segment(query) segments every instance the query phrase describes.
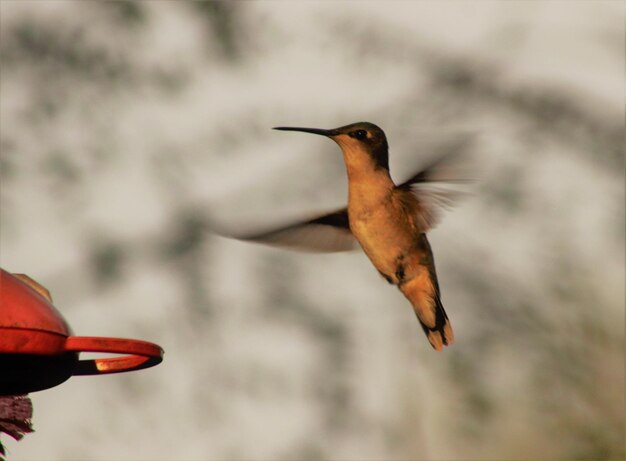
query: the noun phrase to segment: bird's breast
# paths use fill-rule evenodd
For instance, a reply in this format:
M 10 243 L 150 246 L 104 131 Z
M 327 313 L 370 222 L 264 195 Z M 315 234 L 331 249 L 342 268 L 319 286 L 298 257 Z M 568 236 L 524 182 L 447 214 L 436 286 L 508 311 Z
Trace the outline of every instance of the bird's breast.
M 366 254 L 379 271 L 395 283 L 399 283 L 397 272 L 400 265 L 404 264 L 414 251 L 417 235 L 411 218 L 393 199 L 392 193 L 378 199 L 367 198 L 360 200 L 350 199 L 348 209 L 351 230 Z

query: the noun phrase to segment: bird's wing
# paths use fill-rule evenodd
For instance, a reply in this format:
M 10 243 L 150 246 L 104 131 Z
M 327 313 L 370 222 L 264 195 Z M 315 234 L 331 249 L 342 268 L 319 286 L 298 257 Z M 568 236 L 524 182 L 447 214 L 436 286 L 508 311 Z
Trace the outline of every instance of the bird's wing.
M 297 250 L 313 252 L 337 252 L 353 250 L 357 248 L 357 241 L 350 230 L 348 218 L 347 209 L 345 208 L 302 222 L 298 222 L 268 231 L 245 236 L 235 237 L 242 240 L 255 242 Z
M 396 187 L 400 191 L 405 193 L 399 196 L 414 217 L 416 225 L 420 232 L 426 232 L 434 227 L 439 221 L 443 211 L 450 208 L 463 197 L 468 194 L 466 185 L 474 180 L 475 168 L 470 164 L 470 160 L 466 153 L 466 142 L 452 144 L 429 165 Z

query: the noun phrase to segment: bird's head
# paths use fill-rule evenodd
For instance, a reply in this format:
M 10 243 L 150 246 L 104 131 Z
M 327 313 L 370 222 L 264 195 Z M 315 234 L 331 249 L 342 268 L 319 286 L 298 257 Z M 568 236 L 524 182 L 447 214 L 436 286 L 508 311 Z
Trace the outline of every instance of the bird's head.
M 286 131 L 299 131 L 327 136 L 336 142 L 341 148 L 344 154 L 346 162 L 360 162 L 369 161 L 373 162 L 374 168 L 382 168 L 388 170 L 388 144 L 383 130 L 373 123 L 365 122 L 358 122 L 330 130 L 313 128 L 289 127 L 275 127 L 274 129 Z

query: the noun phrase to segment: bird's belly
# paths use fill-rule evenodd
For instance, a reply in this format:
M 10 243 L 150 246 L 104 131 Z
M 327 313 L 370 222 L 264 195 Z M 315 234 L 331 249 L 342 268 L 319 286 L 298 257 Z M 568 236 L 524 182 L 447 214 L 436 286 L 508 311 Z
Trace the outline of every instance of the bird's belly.
M 393 283 L 399 283 L 397 271 L 400 263 L 411 251 L 415 244 L 415 232 L 406 220 L 402 219 L 402 216 L 397 216 L 391 211 L 383 208 L 364 214 L 358 215 L 350 219 L 351 230 L 366 254 L 376 268 L 389 280 Z

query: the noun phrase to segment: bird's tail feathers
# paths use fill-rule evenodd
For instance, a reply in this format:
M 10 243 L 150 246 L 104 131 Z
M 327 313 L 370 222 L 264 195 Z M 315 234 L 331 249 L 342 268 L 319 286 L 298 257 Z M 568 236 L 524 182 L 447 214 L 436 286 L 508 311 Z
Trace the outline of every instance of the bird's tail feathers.
M 435 350 L 440 351 L 446 346 L 453 344 L 454 340 L 454 335 L 450 322 L 442 304 L 438 293 L 430 280 L 427 283 L 421 276 L 405 282 L 399 287 L 403 294 L 408 298 L 412 305 L 419 321 L 430 343 Z

